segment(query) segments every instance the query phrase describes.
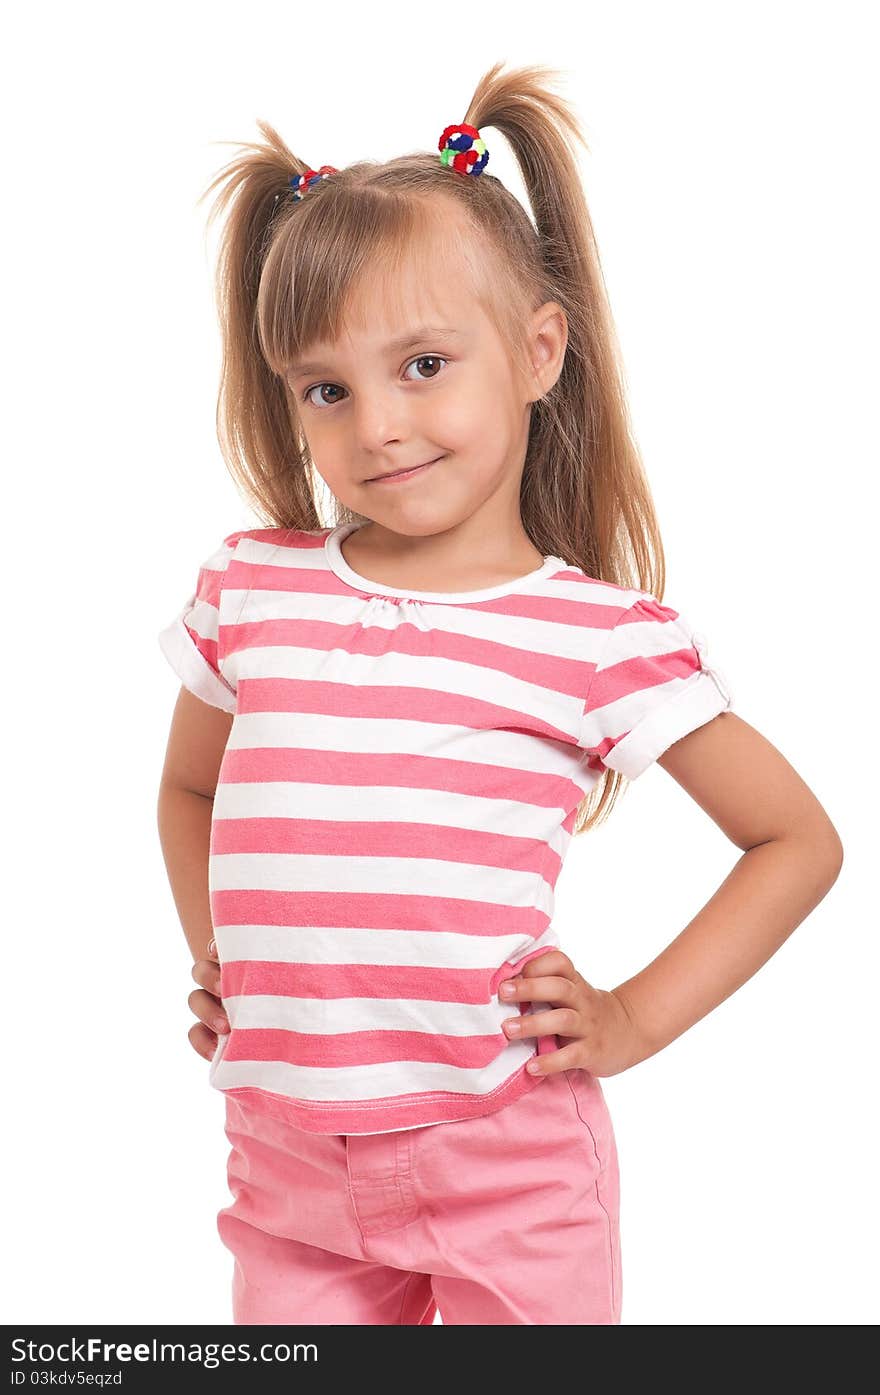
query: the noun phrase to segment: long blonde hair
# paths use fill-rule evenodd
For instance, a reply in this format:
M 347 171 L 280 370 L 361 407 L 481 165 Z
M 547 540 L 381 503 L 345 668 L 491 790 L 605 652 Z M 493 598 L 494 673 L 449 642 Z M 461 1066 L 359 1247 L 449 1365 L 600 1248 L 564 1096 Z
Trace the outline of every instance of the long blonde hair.
M 473 292 L 521 367 L 527 362 L 524 328 L 530 312 L 551 299 L 564 308 L 569 333 L 563 367 L 554 388 L 534 403 L 521 486 L 523 528 L 542 555 L 558 555 L 596 579 L 644 590 L 662 600 L 665 578 L 664 554 L 651 494 L 631 428 L 622 364 L 594 233 L 575 156 L 575 140 L 587 145 L 571 107 L 547 86 L 558 72 L 536 64 L 503 73 L 498 62 L 480 79 L 463 120 L 482 131 L 491 127 L 505 135 L 517 159 L 534 218 L 488 169 L 474 178 L 443 164 L 437 152 L 411 152 L 382 162 L 359 161 L 321 181 L 302 200 L 293 200 L 289 180 L 313 167 L 294 156 L 268 122 L 258 122 L 265 143 L 245 143 L 202 194 L 221 186 L 208 220 L 226 212 L 217 258 L 216 291 L 223 350 L 217 421 L 219 445 L 232 475 L 265 526 L 313 529 L 327 526 L 318 511 L 316 478 L 286 368 L 315 342 L 335 339 L 344 323 L 347 304 L 362 275 L 380 269 L 392 297 L 401 261 L 443 244 L 442 199 L 452 200 L 474 230 L 473 239 L 449 247 L 456 273 L 469 276 Z M 609 769 L 578 809 L 575 835 L 606 819 L 625 778 Z M 498 276 L 482 276 L 478 249 L 490 245 Z M 363 517 L 334 499 L 335 523 Z

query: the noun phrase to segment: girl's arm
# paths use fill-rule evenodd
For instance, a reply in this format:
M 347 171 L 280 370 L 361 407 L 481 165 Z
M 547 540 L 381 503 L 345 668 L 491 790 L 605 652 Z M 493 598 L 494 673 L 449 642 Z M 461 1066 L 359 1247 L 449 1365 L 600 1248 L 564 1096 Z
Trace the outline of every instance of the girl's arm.
M 217 1048 L 218 1033 L 229 1031 L 220 993 L 220 966 L 210 957 L 208 948 L 214 934 L 210 906 L 208 871 L 214 794 L 233 719 L 229 713 L 200 700 L 182 686 L 175 708 L 160 785 L 157 812 L 160 841 L 176 907 L 193 960 L 192 978 L 200 986 L 189 994 L 188 1005 L 199 1020 L 188 1030 L 189 1041 L 198 1054 L 211 1061 Z
M 181 687 L 172 719 L 158 797 L 157 816 L 160 841 L 174 900 L 193 961 L 204 960 L 213 932 L 209 901 L 208 866 L 213 800 L 221 763 L 233 721 L 232 715 L 195 697 L 186 687 Z
M 163 779 L 160 786 L 157 808 L 158 828 L 165 865 L 178 915 L 193 961 L 204 959 L 213 934 L 209 903 L 208 862 L 213 804 L 213 799 Z
M 733 712 L 723 712 L 671 746 L 657 761 L 745 853 L 711 899 L 668 947 L 643 970 L 613 990 L 629 1018 L 639 1049 L 632 1065 L 658 1052 L 706 1015 L 746 982 L 772 955 L 833 886 L 843 863 L 843 845 L 825 810 L 795 770 L 769 741 Z

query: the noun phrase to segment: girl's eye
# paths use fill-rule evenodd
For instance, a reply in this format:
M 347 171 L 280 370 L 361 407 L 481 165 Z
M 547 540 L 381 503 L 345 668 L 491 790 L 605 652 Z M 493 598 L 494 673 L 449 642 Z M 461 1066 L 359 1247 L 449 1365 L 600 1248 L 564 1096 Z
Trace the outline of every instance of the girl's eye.
M 310 403 L 313 406 L 318 407 L 319 403 L 311 399 L 311 393 L 315 391 L 327 387 L 338 391 L 338 386 L 330 383 L 321 383 L 313 386 L 306 390 L 303 396 L 303 400 Z M 335 404 L 331 402 L 327 405 L 331 406 Z
M 446 362 L 447 360 L 435 355 L 422 355 L 410 362 L 415 364 L 424 363 L 431 363 L 435 364 L 439 362 Z M 434 372 L 428 376 L 430 377 L 436 377 L 438 373 Z
M 307 389 L 303 396 L 303 400 L 316 407 L 321 406 L 320 402 L 312 399 L 311 394 L 316 391 L 326 388 L 339 391 L 338 385 L 331 383 L 318 383 Z M 431 364 L 445 363 L 449 360 L 437 355 L 421 355 L 410 361 L 407 368 L 414 364 L 426 363 Z M 419 377 L 419 381 L 428 381 L 439 374 L 435 370 L 426 377 Z M 323 406 L 330 406 L 335 405 L 334 401 L 328 402 L 324 401 Z M 409 381 L 416 381 L 416 379 L 409 379 Z

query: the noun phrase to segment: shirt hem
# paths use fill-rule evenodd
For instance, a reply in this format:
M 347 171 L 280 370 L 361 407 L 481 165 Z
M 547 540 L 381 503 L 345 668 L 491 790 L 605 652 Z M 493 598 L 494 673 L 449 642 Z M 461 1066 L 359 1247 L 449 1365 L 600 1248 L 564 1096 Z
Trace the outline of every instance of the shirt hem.
M 224 1088 L 214 1086 L 223 1094 L 234 1099 L 248 1109 L 253 1109 L 306 1132 L 320 1134 L 370 1134 L 397 1131 L 488 1115 L 516 1100 L 544 1079 L 542 1073 L 530 1074 L 525 1065 L 489 1094 L 467 1097 L 451 1092 L 439 1098 L 432 1096 L 429 1104 L 417 1095 L 398 1100 L 368 1100 L 348 1102 L 313 1102 L 290 1099 L 252 1086 Z
M 603 760 L 605 766 L 618 772 L 632 781 L 639 776 L 674 743 L 731 706 L 731 696 L 715 670 L 704 666 L 691 682 L 687 683 L 665 703 L 654 711 L 617 743 Z

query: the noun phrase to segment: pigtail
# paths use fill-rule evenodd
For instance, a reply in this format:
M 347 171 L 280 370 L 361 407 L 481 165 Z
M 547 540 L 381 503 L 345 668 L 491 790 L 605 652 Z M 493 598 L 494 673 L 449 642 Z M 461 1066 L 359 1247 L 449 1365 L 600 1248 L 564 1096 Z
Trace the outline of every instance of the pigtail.
M 260 328 L 260 290 L 267 253 L 294 200 L 290 180 L 308 168 L 295 158 L 270 125 L 259 122 L 266 144 L 249 144 L 212 181 L 199 201 L 221 187 L 208 215 L 208 227 L 222 212 L 226 215 L 217 253 L 215 291 L 222 346 L 222 365 L 216 417 L 219 446 L 234 478 L 266 525 L 313 529 L 322 525 L 315 504 L 311 469 L 283 379 L 267 364 Z
M 574 112 L 548 85 L 557 72 L 537 64 L 502 74 L 497 63 L 479 81 L 465 119 L 482 130 L 491 126 L 504 134 L 517 160 L 533 212 L 544 279 L 540 297 L 561 304 L 568 320 L 568 343 L 561 375 L 549 393 L 535 403 L 521 498 L 523 522 L 539 550 L 563 556 L 596 578 L 662 595 L 665 579 L 663 548 L 650 490 L 632 433 L 621 357 L 596 241 L 576 157 L 578 145 L 589 148 Z
M 503 133 L 515 154 L 533 213 L 536 236 L 531 247 L 528 233 L 521 234 L 519 278 L 532 309 L 552 300 L 563 307 L 569 328 L 565 358 L 558 380 L 549 392 L 534 402 L 520 500 L 524 527 L 539 551 L 564 557 L 591 576 L 623 587 L 637 587 L 662 599 L 665 582 L 664 550 L 651 492 L 632 430 L 622 361 L 594 231 L 577 162 L 577 145 L 589 148 L 573 110 L 548 86 L 556 71 L 536 64 L 503 74 L 499 62 L 479 82 L 464 120 L 483 130 L 490 126 Z M 572 834 L 581 834 L 607 820 L 626 784 L 619 774 L 609 768 L 580 805 Z M 507 245 L 516 249 L 510 226 L 518 220 L 508 219 Z

